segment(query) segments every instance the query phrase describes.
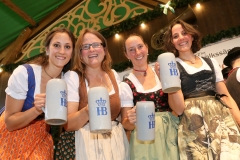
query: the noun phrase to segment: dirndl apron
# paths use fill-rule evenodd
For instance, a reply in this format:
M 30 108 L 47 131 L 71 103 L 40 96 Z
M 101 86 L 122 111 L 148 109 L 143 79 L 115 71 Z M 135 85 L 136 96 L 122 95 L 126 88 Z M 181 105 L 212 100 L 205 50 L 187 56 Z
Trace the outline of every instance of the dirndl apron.
M 133 130 L 131 134 L 130 145 L 130 159 L 133 160 L 178 160 L 179 158 L 178 144 L 177 140 L 178 134 L 178 130 L 179 118 L 175 116 L 170 112 L 155 112 L 155 137 L 154 141 L 141 141 L 137 140 L 136 129 Z

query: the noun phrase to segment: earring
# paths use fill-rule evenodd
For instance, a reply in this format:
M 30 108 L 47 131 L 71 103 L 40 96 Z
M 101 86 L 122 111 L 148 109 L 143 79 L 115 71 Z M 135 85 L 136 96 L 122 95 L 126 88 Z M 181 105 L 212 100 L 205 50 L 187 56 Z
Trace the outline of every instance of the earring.
M 130 59 L 128 59 L 129 61 L 130 63 Z

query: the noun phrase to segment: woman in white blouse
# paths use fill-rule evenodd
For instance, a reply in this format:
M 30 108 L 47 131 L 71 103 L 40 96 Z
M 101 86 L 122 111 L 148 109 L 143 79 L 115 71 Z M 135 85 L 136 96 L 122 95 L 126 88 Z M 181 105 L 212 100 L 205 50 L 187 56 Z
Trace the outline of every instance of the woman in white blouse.
M 165 160 L 179 159 L 177 143 L 177 131 L 179 120 L 178 115 L 181 115 L 184 109 L 184 105 L 183 96 L 181 91 L 169 94 L 163 93 L 161 83 L 158 78 L 154 70 L 149 66 L 147 61 L 148 55 L 148 47 L 141 36 L 136 34 L 131 34 L 125 41 L 124 48 L 126 57 L 131 61 L 133 65 L 133 69 L 131 73 L 125 78 L 121 84 L 121 95 L 122 109 L 121 114 L 123 126 L 128 134 L 131 130 L 130 149 L 131 159 L 159 159 L 160 157 Z M 136 131 L 135 127 L 136 117 L 136 103 L 139 101 L 153 101 L 155 105 L 155 138 L 154 142 L 140 142 L 136 140 Z M 175 115 L 171 114 L 174 113 Z
M 175 54 L 180 74 L 181 83 L 181 87 L 184 97 L 186 107 L 180 121 L 178 132 L 178 140 L 180 156 L 180 159 L 235 159 L 240 159 L 240 154 L 238 137 L 240 136 L 238 126 L 240 123 L 240 112 L 235 102 L 232 98 L 227 89 L 224 82 L 220 67 L 214 58 L 202 58 L 195 55 L 195 53 L 201 49 L 201 37 L 199 32 L 192 26 L 178 19 L 171 24 L 165 34 L 164 45 L 165 49 Z M 198 139 L 203 139 L 200 141 L 196 140 Z M 234 147 L 234 153 L 232 151 Z
M 120 79 L 117 73 L 111 67 L 111 57 L 108 51 L 107 42 L 105 38 L 97 31 L 93 29 L 83 29 L 80 34 L 77 41 L 74 57 L 74 63 L 72 71 L 67 72 L 64 76 L 67 84 L 68 92 L 68 122 L 64 127 L 66 131 L 75 131 L 75 146 L 76 160 L 129 160 L 129 144 L 121 123 L 116 120 L 120 113 L 121 107 L 119 92 L 119 87 Z M 109 101 L 111 113 L 111 118 L 112 130 L 107 133 L 94 133 L 90 131 L 88 104 L 88 92 L 91 87 L 104 86 L 107 88 L 109 95 Z M 70 137 L 70 142 L 68 139 L 72 132 L 63 132 L 60 139 L 61 144 L 58 145 L 59 151 L 64 150 L 68 144 L 74 140 L 74 136 Z M 58 156 L 58 158 L 65 159 L 68 155 L 67 151 L 62 154 L 62 157 Z M 73 149 L 69 147 L 69 151 Z
M 30 62 L 28 65 L 24 64 L 17 67 L 9 78 L 8 85 L 6 89 L 6 109 L 0 118 L 0 159 L 53 159 L 53 140 L 51 134 L 49 133 L 50 129 L 49 125 L 45 123 L 44 116 L 42 109 L 45 105 L 46 97 L 46 85 L 48 81 L 54 78 L 62 78 L 62 72 L 66 72 L 70 67 L 70 61 L 75 44 L 75 38 L 72 32 L 65 28 L 57 28 L 52 30 L 46 35 L 45 42 L 45 47 L 46 53 Z

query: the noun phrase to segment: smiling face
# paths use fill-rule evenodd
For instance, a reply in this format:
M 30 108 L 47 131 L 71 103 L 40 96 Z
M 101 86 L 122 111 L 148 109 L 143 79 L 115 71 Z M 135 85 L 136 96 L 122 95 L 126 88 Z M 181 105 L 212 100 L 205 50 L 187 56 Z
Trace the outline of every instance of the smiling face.
M 176 49 L 178 50 L 179 54 L 187 53 L 188 52 L 192 52 L 191 48 L 193 39 L 193 37 L 189 34 L 182 28 L 181 24 L 177 24 L 172 27 L 172 42 Z
M 147 62 L 148 48 L 145 44 L 141 38 L 141 37 L 133 35 L 134 36 L 130 36 L 125 42 L 126 57 L 132 62 L 135 69 L 138 68 L 144 67 L 145 70 L 147 68 L 143 65 L 147 65 Z
M 88 49 L 83 49 L 83 46 L 81 52 L 81 57 L 86 65 L 89 67 L 95 68 L 96 67 L 100 67 L 105 55 L 105 52 L 103 47 L 101 43 L 103 42 L 95 35 L 91 33 L 85 33 L 83 37 L 82 45 L 95 44 L 99 43 L 98 44 L 100 45 L 90 45 L 90 48 Z
M 63 68 L 69 61 L 71 58 L 73 50 L 73 44 L 71 39 L 67 33 L 63 32 L 59 32 L 55 34 L 51 40 L 49 45 L 46 49 L 46 51 L 49 56 L 49 62 L 50 66 L 52 64 L 59 68 Z

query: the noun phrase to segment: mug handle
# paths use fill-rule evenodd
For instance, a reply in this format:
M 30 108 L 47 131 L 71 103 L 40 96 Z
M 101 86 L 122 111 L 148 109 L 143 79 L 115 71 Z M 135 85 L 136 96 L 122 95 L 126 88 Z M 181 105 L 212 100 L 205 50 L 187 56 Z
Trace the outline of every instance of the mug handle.
M 41 108 L 44 113 L 45 113 L 45 107 L 43 107 Z

